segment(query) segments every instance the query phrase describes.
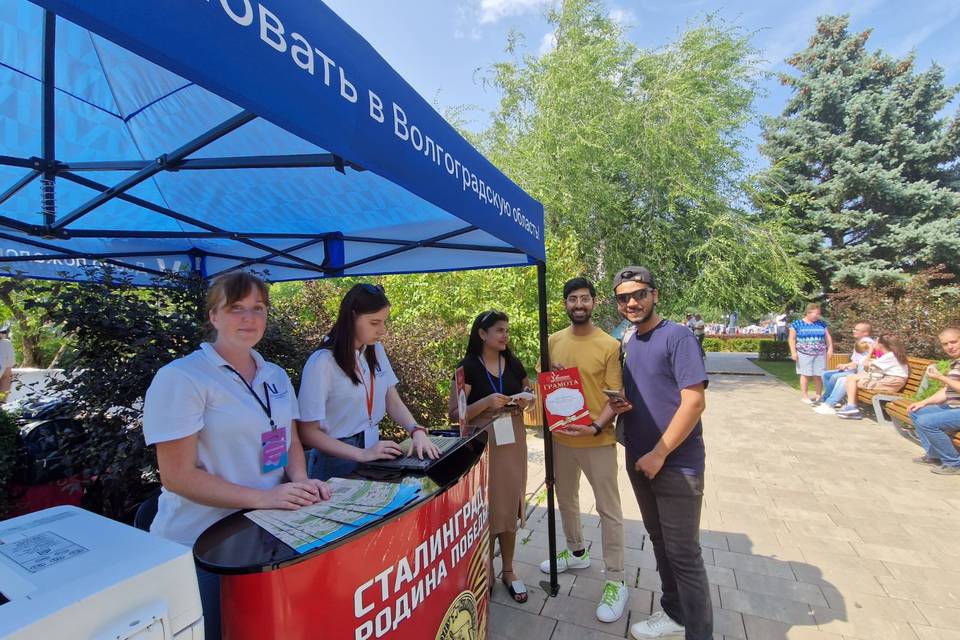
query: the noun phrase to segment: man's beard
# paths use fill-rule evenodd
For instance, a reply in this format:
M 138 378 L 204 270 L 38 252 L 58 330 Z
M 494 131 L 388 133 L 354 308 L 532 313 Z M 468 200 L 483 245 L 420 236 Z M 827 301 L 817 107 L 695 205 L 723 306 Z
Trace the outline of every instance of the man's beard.
M 651 307 L 647 313 L 643 315 L 640 319 L 630 321 L 635 325 L 640 325 L 646 323 L 652 316 L 655 310 L 655 306 L 651 306 Z
M 577 325 L 583 325 L 587 324 L 591 321 L 592 317 L 592 313 L 588 311 L 584 312 L 584 315 L 582 319 L 577 319 L 573 312 L 568 311 L 567 314 L 572 324 Z

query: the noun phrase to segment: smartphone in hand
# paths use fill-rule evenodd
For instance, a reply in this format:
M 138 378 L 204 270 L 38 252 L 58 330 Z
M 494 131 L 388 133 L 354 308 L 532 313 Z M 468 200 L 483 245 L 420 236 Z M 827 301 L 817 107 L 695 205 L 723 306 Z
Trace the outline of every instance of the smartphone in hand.
M 608 389 L 602 389 L 603 393 L 616 402 L 624 403 L 628 403 L 628 401 L 621 391 L 612 390 Z

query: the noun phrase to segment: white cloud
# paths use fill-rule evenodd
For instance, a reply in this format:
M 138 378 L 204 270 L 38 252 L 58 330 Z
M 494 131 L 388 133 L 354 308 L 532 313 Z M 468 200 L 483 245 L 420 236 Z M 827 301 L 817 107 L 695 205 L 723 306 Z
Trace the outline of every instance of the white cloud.
M 631 9 L 613 8 L 609 13 L 609 18 L 622 27 L 635 27 L 638 22 L 637 16 Z
M 479 20 L 480 24 L 489 24 L 494 23 L 505 17 L 520 15 L 540 11 L 543 6 L 549 3 L 549 0 L 480 0 L 479 5 Z
M 474 8 L 463 5 L 459 5 L 456 9 L 456 24 L 454 34 L 454 39 L 464 39 L 479 40 L 481 37 L 481 31 L 479 26 L 476 22 L 476 18 L 474 14 Z
M 550 31 L 543 35 L 538 51 L 539 55 L 542 56 L 550 52 L 555 48 L 557 43 L 555 31 Z

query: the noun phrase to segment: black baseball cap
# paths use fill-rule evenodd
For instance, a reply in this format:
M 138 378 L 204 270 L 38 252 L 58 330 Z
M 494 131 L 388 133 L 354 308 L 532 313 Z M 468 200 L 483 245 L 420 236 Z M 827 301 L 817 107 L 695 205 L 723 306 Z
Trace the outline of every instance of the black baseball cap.
M 614 277 L 613 282 L 613 286 L 614 290 L 621 284 L 625 282 L 633 282 L 644 283 L 655 289 L 658 288 L 652 274 L 647 268 L 640 266 L 627 266 L 618 271 Z

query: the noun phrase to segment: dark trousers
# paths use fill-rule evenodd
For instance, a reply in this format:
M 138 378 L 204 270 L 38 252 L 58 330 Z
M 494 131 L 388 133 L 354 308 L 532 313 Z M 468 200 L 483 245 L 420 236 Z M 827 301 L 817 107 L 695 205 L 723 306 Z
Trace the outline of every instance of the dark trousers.
M 699 540 L 700 520 L 704 483 L 703 475 L 688 476 L 674 470 L 662 469 L 652 481 L 634 468 L 637 458 L 627 452 L 626 468 L 638 502 L 644 524 L 653 547 L 662 586 L 661 607 L 667 615 L 686 629 L 685 640 L 710 640 L 713 636 L 713 614 L 708 582 Z
M 209 572 L 197 566 L 196 569 L 204 619 L 205 640 L 221 640 L 221 598 L 220 575 Z
M 359 463 L 349 460 L 341 459 L 319 451 L 315 449 L 309 449 L 307 455 L 307 471 L 310 478 L 325 481 L 333 477 L 345 477 L 351 474 L 359 467 Z M 338 439 L 342 442 L 361 448 L 365 448 L 365 436 L 363 431 L 351 436 Z

